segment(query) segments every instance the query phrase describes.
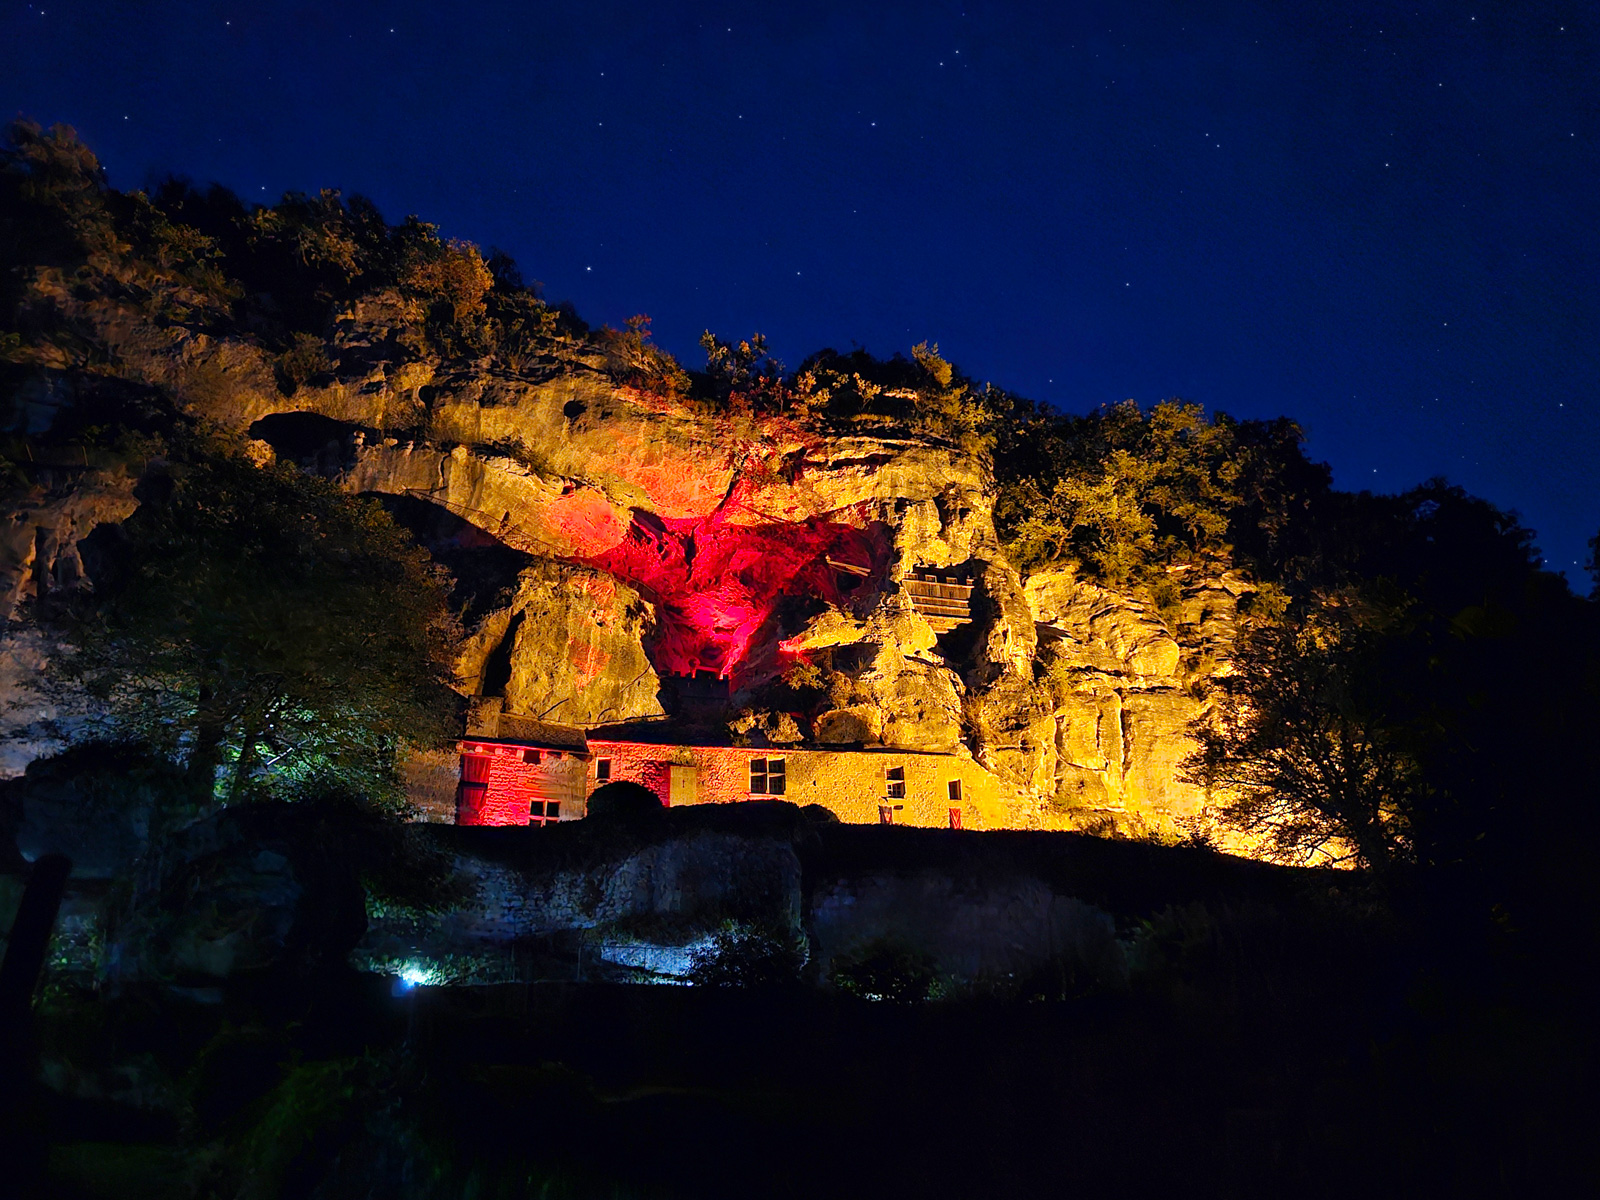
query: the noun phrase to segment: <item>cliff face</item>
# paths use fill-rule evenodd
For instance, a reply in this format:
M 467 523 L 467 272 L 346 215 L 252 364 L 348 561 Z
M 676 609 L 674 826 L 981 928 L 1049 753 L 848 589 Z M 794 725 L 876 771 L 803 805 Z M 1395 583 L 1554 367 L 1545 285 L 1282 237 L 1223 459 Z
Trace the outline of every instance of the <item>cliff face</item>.
M 881 416 L 817 425 L 707 410 L 614 384 L 598 354 L 580 342 L 509 371 L 499 362 L 421 360 L 387 333 L 381 297 L 338 314 L 325 347 L 332 371 L 284 396 L 262 351 L 245 343 L 180 332 L 120 334 L 114 317 L 85 313 L 118 348 L 125 377 L 176 395 L 192 413 L 252 437 L 255 451 L 339 476 L 352 492 L 379 496 L 455 574 L 470 623 L 457 666 L 463 692 L 503 698 L 506 710 L 583 725 L 672 717 L 689 740 L 707 733 L 761 744 L 878 745 L 970 754 L 998 776 L 1018 826 L 1178 829 L 1203 818 L 1203 796 L 1177 777 L 1206 678 L 1224 661 L 1241 580 L 1176 577 L 1181 599 L 1163 613 L 1062 571 L 1021 578 L 997 540 L 987 459 L 943 440 L 916 437 Z M 81 574 L 74 546 L 91 528 L 132 511 L 132 480 L 85 481 L 50 502 L 48 522 L 17 510 L 6 587 L 12 604 L 47 571 Z M 960 598 L 954 611 L 926 598 L 943 590 Z
M 95 530 L 113 527 L 135 510 L 134 477 L 126 471 L 93 468 L 85 455 L 81 462 L 30 462 L 25 478 L 7 490 L 0 518 L 0 685 L 0 779 L 19 775 L 32 760 L 57 750 L 88 711 L 88 703 L 38 688 L 47 666 L 48 639 L 26 616 L 49 608 L 55 599 L 92 584 L 83 548 Z
M 1240 597 L 1252 589 L 1240 576 L 1183 579 L 1176 608 L 1159 615 L 1135 598 L 1078 579 L 1070 572 L 1050 571 L 1029 578 L 1025 591 L 1041 635 L 1041 666 L 1049 684 L 1053 709 L 1053 756 L 1058 807 L 1079 811 L 1091 822 L 1120 821 L 1129 826 L 1196 831 L 1207 826 L 1204 793 L 1182 780 L 1181 762 L 1193 747 L 1188 726 L 1203 713 L 1206 682 L 1225 669 Z
M 864 742 L 953 751 L 968 739 L 967 704 L 1002 685 L 1032 695 L 1033 626 L 1015 572 L 1002 560 L 991 517 L 992 500 L 981 463 L 955 450 L 885 433 L 824 438 L 785 422 L 699 415 L 574 374 L 540 384 L 498 380 L 487 397 L 482 379 L 460 379 L 461 393 L 436 393 L 424 437 L 381 437 L 340 397 L 320 397 L 351 425 L 339 445 L 349 488 L 434 505 L 528 558 L 512 597 L 480 620 L 463 653 L 462 682 L 468 690 L 504 695 L 509 709 L 583 724 L 662 715 L 663 696 L 685 716 L 683 698 L 722 693 L 746 728 L 779 728 L 782 714 L 803 705 L 807 735 L 825 744 Z M 949 569 L 977 580 L 977 620 L 944 642 L 904 592 L 904 578 L 917 569 Z
M 375 366 L 365 378 L 294 396 L 297 413 L 260 413 L 252 429 L 308 463 L 339 470 L 351 490 L 421 503 L 522 557 L 515 583 L 476 619 L 459 661 L 463 691 L 504 698 L 506 709 L 584 725 L 668 716 L 688 727 L 772 744 L 873 744 L 971 754 L 999 776 L 1019 826 L 1179 830 L 1204 824 L 1204 796 L 1178 777 L 1206 680 L 1224 661 L 1242 580 L 1175 577 L 1181 599 L 1165 613 L 1062 571 L 1021 579 L 996 537 L 986 462 L 951 445 L 913 439 L 880 427 L 826 437 L 781 419 L 707 415 L 611 384 L 579 362 L 542 377 Z M 971 620 L 951 626 L 920 610 L 907 581 L 929 571 L 966 582 Z M 390 432 L 396 410 L 410 414 L 406 432 Z

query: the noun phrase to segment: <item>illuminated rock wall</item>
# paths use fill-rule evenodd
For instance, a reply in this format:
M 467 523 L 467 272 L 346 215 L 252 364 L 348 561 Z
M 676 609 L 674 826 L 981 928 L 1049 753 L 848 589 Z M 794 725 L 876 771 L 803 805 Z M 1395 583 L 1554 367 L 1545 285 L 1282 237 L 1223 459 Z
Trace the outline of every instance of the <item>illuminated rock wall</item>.
M 1116 820 L 1124 829 L 1211 831 L 1203 791 L 1183 780 L 1182 761 L 1195 747 L 1188 728 L 1204 712 L 1206 683 L 1226 670 L 1239 598 L 1252 589 L 1241 577 L 1230 574 L 1220 578 L 1178 576 L 1180 596 L 1173 610 L 1159 615 L 1134 598 L 1077 578 L 1070 572 L 1046 572 L 1028 579 L 1025 592 L 1046 640 L 1040 655 L 1051 685 L 1051 720 L 1044 726 L 1050 740 L 1044 756 L 1054 764 L 1055 796 L 1049 823 L 1085 824 L 1098 815 Z
M 994 536 L 985 464 L 903 436 L 819 437 L 786 424 L 675 411 L 630 393 L 600 392 L 580 375 L 514 392 L 501 382 L 464 396 L 439 396 L 427 439 L 361 438 L 353 441 L 346 481 L 351 490 L 408 496 L 441 507 L 533 559 L 511 604 L 484 617 L 463 648 L 463 688 L 504 695 L 510 710 L 576 723 L 625 720 L 661 712 L 682 677 L 705 674 L 721 679 L 735 709 L 751 710 L 747 724 L 775 728 L 795 718 L 767 705 L 762 691 L 800 662 L 817 663 L 828 702 L 799 721 L 800 734 L 826 744 L 880 743 L 917 749 L 987 754 L 991 727 L 967 721 L 969 697 L 1005 681 L 1016 691 L 1031 687 L 1032 623 Z M 943 647 L 902 595 L 900 580 L 917 566 L 960 566 L 980 580 L 981 612 L 960 648 Z M 590 603 L 602 575 L 617 588 L 613 604 Z M 511 664 L 494 677 L 497 652 Z
M 705 670 L 727 678 L 737 690 L 756 668 L 775 665 L 772 659 L 750 662 L 757 638 L 776 642 L 779 633 L 772 623 L 778 605 L 785 597 L 809 597 L 836 608 L 869 583 L 867 579 L 831 568 L 830 559 L 862 567 L 881 580 L 889 543 L 885 526 L 860 514 L 834 514 L 799 522 L 737 524 L 734 515 L 721 508 L 706 517 L 665 519 L 637 512 L 625 536 L 610 548 L 581 560 L 631 584 L 655 602 L 656 627 L 651 644 L 651 659 L 661 672 L 686 675 Z
M 716 733 L 795 752 L 872 747 L 947 753 L 979 767 L 999 807 L 987 824 L 1061 828 L 1116 821 L 1122 828 L 1176 831 L 1204 824 L 1204 796 L 1181 778 L 1190 722 L 1202 712 L 1205 683 L 1225 662 L 1240 581 L 1178 578 L 1180 601 L 1165 612 L 1058 571 L 1023 580 L 998 546 L 987 463 L 948 446 L 906 437 L 884 424 L 824 435 L 782 420 L 709 413 L 618 388 L 577 358 L 534 378 L 471 369 L 374 364 L 366 381 L 297 392 L 295 408 L 348 424 L 342 471 L 352 491 L 410 497 L 451 513 L 527 559 L 519 584 L 475 620 L 461 651 L 462 690 L 503 697 L 507 711 L 587 726 L 673 714 Z M 912 606 L 903 581 L 918 569 L 955 570 L 971 584 L 971 623 L 938 633 Z M 877 797 L 843 806 L 875 820 Z M 266 400 L 247 407 L 252 418 L 267 415 Z
M 48 638 L 25 619 L 29 606 L 67 598 L 91 585 L 82 544 L 99 525 L 118 523 L 135 511 L 134 478 L 124 470 L 85 470 L 70 462 L 64 465 L 30 464 L 27 481 L 9 493 L 6 511 L 0 515 L 0 694 L 0 779 L 21 774 L 31 760 L 57 752 L 94 709 L 91 699 L 41 693 L 36 685 L 48 663 Z
M 458 666 L 459 683 L 467 694 L 503 696 L 509 710 L 576 725 L 661 716 L 660 679 L 643 643 L 655 627 L 654 608 L 635 590 L 608 573 L 549 560 L 535 560 L 522 574 L 512 605 L 489 613 L 464 641 Z

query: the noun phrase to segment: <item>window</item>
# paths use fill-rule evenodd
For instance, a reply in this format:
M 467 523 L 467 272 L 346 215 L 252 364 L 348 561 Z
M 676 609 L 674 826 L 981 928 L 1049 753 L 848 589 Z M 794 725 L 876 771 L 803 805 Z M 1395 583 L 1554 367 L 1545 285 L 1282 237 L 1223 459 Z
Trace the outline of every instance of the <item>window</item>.
M 904 799 L 906 794 L 905 787 L 905 773 L 903 767 L 893 767 L 887 769 L 886 774 L 887 785 L 886 790 L 886 796 L 891 799 Z
M 958 807 L 952 807 L 948 809 L 949 819 L 949 828 L 956 830 L 962 829 L 962 810 Z
M 543 801 L 535 800 L 530 804 L 530 824 L 536 826 L 557 823 L 560 819 L 560 802 L 556 800 Z
M 524 749 L 521 753 L 521 761 L 528 764 L 537 764 L 541 763 L 541 752 L 536 749 Z
M 948 799 L 953 802 L 960 802 L 962 799 L 962 783 L 960 779 L 949 780 L 947 787 Z
M 879 816 L 879 823 L 888 825 L 893 823 L 894 807 L 886 804 L 878 806 Z
M 767 795 L 780 796 L 786 794 L 786 764 L 783 758 L 757 758 L 750 760 L 750 777 L 749 792 L 753 795 Z
M 598 783 L 604 783 L 609 782 L 611 778 L 612 762 L 611 758 L 597 758 L 595 766 L 595 776 Z

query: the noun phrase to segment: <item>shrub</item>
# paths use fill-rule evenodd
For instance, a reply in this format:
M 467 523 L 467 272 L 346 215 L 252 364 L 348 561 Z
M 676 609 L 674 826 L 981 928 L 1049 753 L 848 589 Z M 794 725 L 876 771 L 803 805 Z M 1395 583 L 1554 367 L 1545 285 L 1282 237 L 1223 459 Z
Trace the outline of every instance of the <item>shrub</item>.
M 618 781 L 598 787 L 588 798 L 587 813 L 589 817 L 630 819 L 642 817 L 661 812 L 665 808 L 656 793 L 640 784 L 628 781 Z
M 717 932 L 709 946 L 691 951 L 690 983 L 705 986 L 749 988 L 779 986 L 797 982 L 808 958 L 803 938 L 793 929 L 726 922 Z
M 833 962 L 832 975 L 835 986 L 847 993 L 864 999 L 901 1004 L 915 1004 L 926 1000 L 938 979 L 932 957 L 895 942 L 881 939 L 867 944 L 854 955 L 837 957 Z
M 318 376 L 331 373 L 335 366 L 327 354 L 323 341 L 314 335 L 303 333 L 297 333 L 290 348 L 279 356 L 276 363 L 276 373 L 280 389 L 287 395 L 292 396 L 302 386 Z

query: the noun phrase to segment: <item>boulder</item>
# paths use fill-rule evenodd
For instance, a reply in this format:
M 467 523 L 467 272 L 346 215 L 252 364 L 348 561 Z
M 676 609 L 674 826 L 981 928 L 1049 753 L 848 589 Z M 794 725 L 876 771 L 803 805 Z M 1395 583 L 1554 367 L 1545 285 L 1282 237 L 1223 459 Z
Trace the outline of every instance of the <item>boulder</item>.
M 153 824 L 159 825 L 163 814 L 174 814 L 184 803 L 185 775 L 176 765 L 132 746 L 90 742 L 29 764 L 24 775 L 0 785 L 4 793 L 3 807 L 13 813 L 15 852 L 30 862 L 52 852 L 66 855 L 73 864 L 73 875 L 79 879 L 108 879 L 126 872 L 146 849 Z
M 341 966 L 367 926 L 364 897 L 358 874 L 357 834 L 347 819 L 303 805 L 258 804 L 226 809 L 163 840 L 159 854 L 147 855 L 134 874 L 126 897 L 109 913 L 106 958 L 108 975 L 113 983 L 152 982 L 203 988 L 263 977 L 301 978 Z
M 486 617 L 463 644 L 457 675 L 468 694 L 503 695 L 506 709 L 570 724 L 617 722 L 662 715 L 659 679 L 644 646 L 653 622 L 652 609 L 633 588 L 600 571 L 538 559 L 523 572 L 513 604 Z

